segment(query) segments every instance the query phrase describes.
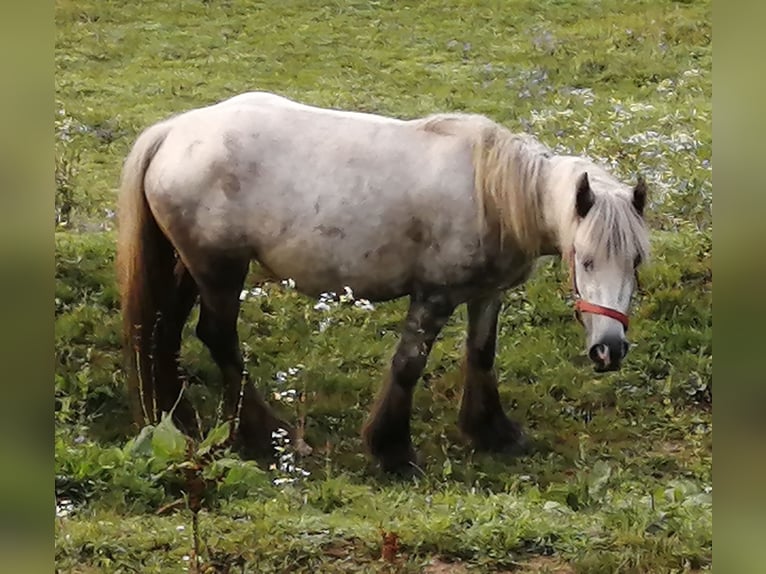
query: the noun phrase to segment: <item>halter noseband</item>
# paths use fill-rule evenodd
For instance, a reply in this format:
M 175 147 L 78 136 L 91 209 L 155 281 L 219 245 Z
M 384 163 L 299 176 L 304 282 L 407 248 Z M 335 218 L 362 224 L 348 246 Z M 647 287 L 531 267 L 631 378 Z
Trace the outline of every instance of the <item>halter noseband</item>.
M 574 304 L 575 310 L 575 314 L 579 322 L 582 323 L 581 313 L 588 313 L 606 316 L 619 321 L 623 326 L 627 333 L 629 326 L 629 319 L 628 315 L 614 309 L 583 300 L 577 286 L 576 276 L 575 255 L 574 247 L 569 258 L 570 268 L 570 273 L 572 281 L 572 287 L 575 300 Z

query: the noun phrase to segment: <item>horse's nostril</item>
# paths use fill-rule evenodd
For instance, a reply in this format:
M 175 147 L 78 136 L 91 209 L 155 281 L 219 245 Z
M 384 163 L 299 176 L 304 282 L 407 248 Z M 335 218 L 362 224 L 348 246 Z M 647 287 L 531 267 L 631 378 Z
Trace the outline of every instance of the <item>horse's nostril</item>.
M 622 357 L 625 357 L 628 353 L 630 346 L 629 342 L 625 341 L 623 341 L 622 344 Z
M 589 356 L 592 361 L 603 366 L 607 366 L 610 362 L 609 349 L 607 345 L 603 344 L 596 344 L 591 347 L 589 351 Z

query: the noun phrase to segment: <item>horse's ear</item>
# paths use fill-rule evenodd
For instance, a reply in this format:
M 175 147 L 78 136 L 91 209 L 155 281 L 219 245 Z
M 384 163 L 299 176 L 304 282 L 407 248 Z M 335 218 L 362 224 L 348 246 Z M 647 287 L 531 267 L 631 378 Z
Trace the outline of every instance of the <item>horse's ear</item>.
M 589 180 L 587 172 L 584 172 L 579 179 L 576 186 L 576 210 L 577 214 L 580 218 L 584 218 L 593 206 L 595 200 L 595 196 L 590 186 Z
M 637 177 L 637 182 L 633 190 L 633 205 L 639 215 L 643 217 L 645 207 L 647 198 L 647 186 L 645 180 L 640 173 Z

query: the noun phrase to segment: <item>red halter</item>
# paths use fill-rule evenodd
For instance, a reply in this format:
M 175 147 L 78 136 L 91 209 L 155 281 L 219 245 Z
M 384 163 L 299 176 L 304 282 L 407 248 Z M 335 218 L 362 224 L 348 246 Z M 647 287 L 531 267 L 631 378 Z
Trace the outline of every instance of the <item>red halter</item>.
M 572 249 L 569 259 L 570 269 L 570 273 L 572 280 L 572 286 L 575 299 L 574 306 L 577 319 L 582 323 L 581 313 L 588 313 L 601 315 L 609 317 L 618 321 L 623 325 L 625 331 L 627 332 L 629 327 L 629 318 L 626 314 L 611 308 L 589 302 L 582 299 L 577 286 L 576 276 L 575 255 L 574 249 Z

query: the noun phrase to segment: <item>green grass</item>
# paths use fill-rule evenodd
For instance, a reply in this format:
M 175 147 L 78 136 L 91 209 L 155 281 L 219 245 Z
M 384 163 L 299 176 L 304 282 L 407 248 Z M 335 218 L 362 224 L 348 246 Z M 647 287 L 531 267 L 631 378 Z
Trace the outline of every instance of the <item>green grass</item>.
M 293 421 L 303 417 L 314 454 L 295 463 L 311 474 L 291 483 L 274 485 L 274 479 L 295 477 L 293 471 L 260 469 L 224 452 L 215 469 L 224 479 L 208 488 L 200 515 L 201 559 L 212 572 L 440 571 L 429 562 L 438 559 L 442 571 L 681 572 L 712 568 L 712 55 L 711 2 L 600 1 L 428 2 L 80 1 L 59 0 L 56 5 L 57 166 L 56 303 L 56 495 L 75 504 L 67 516 L 56 518 L 56 566 L 63 572 L 176 572 L 184 569 L 192 548 L 190 513 L 183 505 L 156 512 L 184 495 L 184 483 L 158 452 L 159 438 L 148 448 L 132 441 L 124 387 L 114 271 L 113 200 L 122 160 L 140 130 L 167 115 L 253 89 L 274 91 L 310 103 L 412 117 L 438 111 L 462 110 L 487 114 L 512 129 L 529 131 L 554 148 L 599 159 L 628 181 L 640 170 L 650 183 L 653 260 L 641 273 L 642 287 L 631 328 L 632 351 L 622 372 L 596 376 L 581 359 L 582 331 L 572 317 L 565 271 L 557 261 L 545 261 L 525 289 L 508 294 L 501 319 L 497 366 L 504 405 L 530 432 L 536 451 L 515 460 L 472 453 L 458 434 L 459 364 L 465 332 L 465 309 L 459 309 L 436 344 L 414 402 L 413 437 L 423 457 L 422 473 L 405 483 L 380 474 L 364 456 L 358 432 L 392 354 L 407 302 L 378 304 L 373 312 L 342 305 L 327 312 L 314 311 L 312 301 L 272 284 L 244 302 L 239 328 L 251 374 L 271 402 Z M 208 427 L 215 425 L 220 375 L 193 331 L 195 314 L 188 326 L 181 360 Z M 398 533 L 400 549 L 395 566 L 381 563 L 381 531 Z M 274 395 L 289 389 L 303 392 L 306 401 L 290 403 Z M 301 364 L 299 372 L 279 383 L 275 374 Z

